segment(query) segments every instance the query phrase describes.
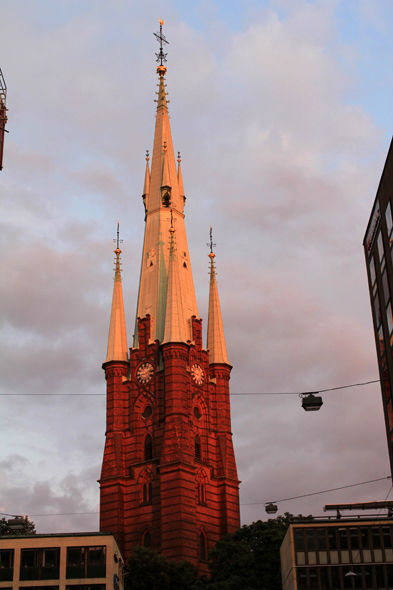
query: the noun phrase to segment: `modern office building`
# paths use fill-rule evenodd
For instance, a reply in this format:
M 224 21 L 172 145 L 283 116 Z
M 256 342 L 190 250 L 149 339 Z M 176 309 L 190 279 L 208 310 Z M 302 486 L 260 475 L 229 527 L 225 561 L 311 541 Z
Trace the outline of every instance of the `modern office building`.
M 288 529 L 282 544 L 280 552 L 283 590 L 371 589 L 386 590 L 393 588 L 393 518 L 385 517 L 360 517 L 325 519 L 294 519 Z
M 393 476 L 393 402 L 392 398 L 393 384 L 393 316 L 392 305 L 393 283 L 393 141 L 392 141 L 381 178 L 363 242 L 365 255 L 377 353 L 388 446 L 391 471 Z
M 160 40 L 156 118 L 151 171 L 147 155 L 141 216 L 146 220 L 133 346 L 128 350 L 120 267 L 120 240 L 117 241 L 114 286 L 107 355 L 103 365 L 107 383 L 107 415 L 106 438 L 100 484 L 100 530 L 113 532 L 126 559 L 138 544 L 157 550 L 169 558 L 190 561 L 206 573 L 208 552 L 222 536 L 239 528 L 239 486 L 232 440 L 229 386 L 231 367 L 228 359 L 217 287 L 212 238 L 209 255 L 210 291 L 206 348 L 202 341 L 202 320 L 198 313 L 184 218 L 186 202 L 179 155 L 176 162 L 172 142 L 166 90 L 162 27 L 156 37 Z
M 123 590 L 123 574 L 124 562 L 119 548 L 112 534 L 108 533 L 76 533 L 70 534 L 5 535 L 0 537 L 0 590 Z

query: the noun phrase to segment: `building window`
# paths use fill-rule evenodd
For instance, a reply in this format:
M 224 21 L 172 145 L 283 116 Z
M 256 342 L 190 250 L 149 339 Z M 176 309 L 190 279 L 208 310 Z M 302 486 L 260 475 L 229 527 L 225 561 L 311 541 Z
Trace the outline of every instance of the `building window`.
M 375 265 L 374 256 L 372 256 L 370 262 L 369 266 L 370 272 L 370 277 L 373 294 L 374 295 L 375 295 L 377 286 L 376 280 L 376 276 Z
M 200 560 L 202 561 L 206 561 L 207 559 L 207 539 L 206 535 L 204 531 L 201 531 L 199 537 L 199 546 Z
M 195 458 L 197 461 L 201 461 L 201 441 L 199 435 L 196 435 L 195 440 Z
M 318 550 L 321 551 L 325 551 L 327 550 L 326 533 L 326 529 L 324 528 L 320 528 L 317 530 L 318 546 Z
M 20 580 L 44 580 L 59 579 L 59 572 L 60 548 L 49 548 L 47 549 L 21 549 Z
M 152 484 L 151 482 L 149 483 L 144 483 L 143 486 L 143 503 L 151 503 L 152 499 Z
M 66 585 L 66 590 L 106 590 L 106 584 L 82 584 L 80 585 Z M 49 587 L 45 587 L 45 590 Z
M 375 323 L 376 322 L 377 327 L 379 327 L 381 325 L 382 317 L 380 303 L 379 297 L 377 293 L 374 299 Z
M 392 218 L 391 207 L 390 202 L 389 202 L 386 209 L 385 214 L 386 224 L 388 236 L 390 239 L 391 237 L 393 226 L 393 222 Z M 392 241 L 390 240 L 389 240 L 390 242 Z
M 390 527 L 389 526 L 385 526 L 383 527 L 382 528 L 383 540 L 385 549 L 387 548 L 391 548 L 392 546 L 392 540 L 391 536 Z
M 153 453 L 152 452 L 152 438 L 149 433 L 148 435 L 147 433 L 144 444 L 144 459 L 145 461 L 152 460 Z
M 10 550 L 0 550 L 0 582 L 12 581 L 13 579 L 14 554 L 14 549 Z
M 83 578 L 101 578 L 106 577 L 106 546 L 94 546 L 92 547 L 67 547 L 67 559 L 66 578 L 70 579 Z
M 385 266 L 385 257 L 383 244 L 382 233 L 380 230 L 377 240 L 377 244 L 379 257 L 380 264 L 381 266 L 381 270 L 382 272 Z
M 151 548 L 151 535 L 149 531 L 145 531 L 142 538 L 142 546 L 146 548 Z

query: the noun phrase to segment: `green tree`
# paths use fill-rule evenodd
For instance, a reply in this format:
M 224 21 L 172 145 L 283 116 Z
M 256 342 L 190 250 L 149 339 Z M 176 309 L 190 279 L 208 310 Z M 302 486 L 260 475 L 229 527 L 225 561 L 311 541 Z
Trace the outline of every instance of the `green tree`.
M 281 590 L 280 547 L 292 515 L 286 512 L 285 515 L 265 521 L 256 521 L 249 525 L 245 525 L 230 535 L 226 536 L 216 544 L 209 555 L 211 576 L 209 585 L 211 590 L 253 590 L 257 589 L 270 590 Z
M 179 562 L 168 560 L 162 555 L 150 549 L 139 546 L 136 546 L 131 557 L 129 558 L 127 567 L 128 571 L 125 577 L 125 590 L 197 590 L 203 587 L 203 582 L 198 579 L 198 572 L 196 567 L 188 561 Z
M 24 525 L 22 529 L 16 530 L 11 530 L 7 520 L 3 517 L 0 521 L 0 536 L 7 535 L 25 535 L 36 534 L 35 523 L 29 520 L 28 515 L 24 519 L 26 524 Z

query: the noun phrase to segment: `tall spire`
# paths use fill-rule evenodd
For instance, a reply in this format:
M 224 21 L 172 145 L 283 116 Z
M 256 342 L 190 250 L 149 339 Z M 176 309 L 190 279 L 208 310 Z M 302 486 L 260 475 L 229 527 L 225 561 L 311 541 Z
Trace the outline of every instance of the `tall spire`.
M 208 324 L 207 347 L 209 350 L 209 364 L 218 363 L 229 365 L 222 319 L 218 292 L 216 279 L 216 275 L 214 263 L 215 254 L 213 253 L 213 249 L 212 230 L 210 225 L 210 243 L 208 244 L 210 248 L 209 259 L 210 257 L 210 282 L 209 303 Z
M 192 316 L 198 317 L 198 313 L 184 221 L 184 211 L 183 183 L 179 179 L 171 135 L 165 79 L 167 69 L 164 64 L 167 56 L 163 52 L 164 43 L 168 43 L 162 33 L 163 21 L 160 20 L 160 33 L 155 33 L 160 45 L 160 52 L 156 54 L 158 63 L 157 72 L 159 77 L 155 132 L 149 184 L 149 195 L 145 202 L 147 210 L 144 243 L 136 318 L 142 318 L 149 314 L 151 318 L 151 339 L 163 342 L 165 333 L 172 333 L 172 326 L 167 326 L 167 322 L 174 321 L 173 316 L 165 311 L 172 308 L 168 298 L 171 242 L 176 243 L 176 255 L 171 260 L 172 273 L 176 275 L 182 295 L 181 308 L 179 319 L 180 331 L 185 342 L 191 339 L 190 320 Z M 136 320 L 134 347 L 138 347 L 138 324 Z M 176 240 L 169 230 L 171 226 L 170 218 L 173 217 L 173 227 L 176 231 Z
M 115 240 L 117 247 L 115 251 L 116 257 L 114 284 L 111 315 L 109 333 L 106 363 L 112 361 L 127 361 L 127 354 L 128 350 L 127 346 L 126 327 L 125 321 L 123 300 L 121 279 L 120 258 L 121 251 L 119 246 L 123 240 L 119 240 L 119 221 L 117 227 L 117 239 Z
M 187 341 L 183 319 L 182 298 L 179 275 L 179 267 L 177 257 L 175 230 L 173 226 L 173 216 L 171 211 L 170 244 L 167 296 L 166 307 L 165 329 L 163 343 L 172 342 L 185 342 Z

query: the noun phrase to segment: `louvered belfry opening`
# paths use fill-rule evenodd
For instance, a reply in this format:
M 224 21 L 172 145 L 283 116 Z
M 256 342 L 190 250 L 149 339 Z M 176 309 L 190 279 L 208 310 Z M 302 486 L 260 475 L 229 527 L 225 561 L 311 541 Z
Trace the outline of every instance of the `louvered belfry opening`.
M 199 435 L 196 435 L 195 440 L 195 459 L 199 461 L 201 460 L 201 443 Z
M 153 459 L 152 458 L 152 439 L 150 435 L 151 434 L 147 434 L 145 439 L 144 448 L 144 459 L 145 461 Z

